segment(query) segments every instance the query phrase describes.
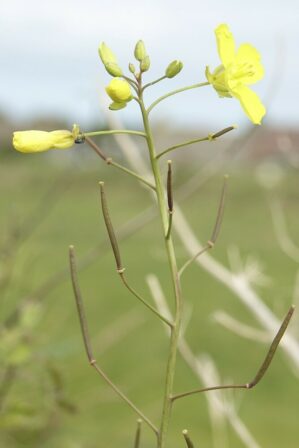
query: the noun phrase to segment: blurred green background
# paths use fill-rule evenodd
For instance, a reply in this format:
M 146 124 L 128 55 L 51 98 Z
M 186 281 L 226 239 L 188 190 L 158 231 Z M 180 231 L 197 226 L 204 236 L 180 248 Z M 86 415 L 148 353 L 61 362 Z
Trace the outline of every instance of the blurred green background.
M 88 365 L 82 342 L 68 270 L 68 245 L 74 244 L 79 262 L 83 262 L 88 252 L 92 261 L 80 270 L 80 281 L 85 303 L 95 355 L 99 363 L 121 389 L 155 422 L 159 422 L 167 349 L 167 339 L 162 324 L 124 289 L 117 276 L 100 209 L 98 180 L 105 180 L 111 215 L 116 231 L 125 223 L 152 204 L 148 193 L 131 179 L 107 166 L 83 145 L 70 151 L 27 156 L 3 151 L 0 167 L 1 253 L 1 332 L 0 447 L 36 447 L 133 447 L 136 417 L 114 394 Z M 175 159 L 174 195 L 193 175 L 200 188 L 179 203 L 196 234 L 204 243 L 210 236 L 215 218 L 223 174 L 230 173 L 229 187 L 224 220 L 220 236 L 212 256 L 230 268 L 228 251 L 237 246 L 243 261 L 250 255 L 260 262 L 269 281 L 266 285 L 252 286 L 281 320 L 292 301 L 298 265 L 280 250 L 274 231 L 268 201 L 269 195 L 278 197 L 285 212 L 289 231 L 295 242 L 298 235 L 298 173 L 279 152 L 258 156 L 252 161 L 250 149 L 243 151 L 242 162 L 228 155 L 215 174 L 201 184 L 207 160 L 186 148 L 183 157 Z M 192 315 L 186 331 L 186 338 L 195 354 L 208 353 L 215 361 L 223 382 L 248 382 L 253 378 L 266 352 L 267 345 L 244 339 L 219 326 L 211 317 L 214 311 L 222 309 L 241 321 L 256 328 L 261 328 L 232 293 L 193 263 L 183 276 L 184 301 L 192 306 Z M 263 382 L 251 391 L 236 391 L 227 395 L 235 401 L 238 412 L 261 447 L 279 448 L 283 446 L 294 448 L 298 446 L 298 372 L 294 371 L 280 348 Z M 144 277 L 149 273 L 157 274 L 171 305 L 172 297 L 158 219 L 156 218 L 120 243 L 123 261 L 130 283 L 147 298 L 152 300 Z M 168 446 L 183 447 L 181 432 L 185 427 L 189 429 L 196 446 L 215 447 L 205 398 L 202 394 L 177 401 L 174 406 Z M 200 387 L 199 380 L 178 355 L 175 389 L 179 391 Z M 217 446 L 236 448 L 244 445 L 226 423 L 222 441 Z M 141 447 L 150 448 L 156 445 L 151 433 L 144 425 Z M 179 266 L 188 258 L 180 241 L 175 237 Z M 257 174 L 273 184 L 270 193 L 257 180 Z M 211 149 L 211 159 L 224 148 L 220 146 Z M 240 141 L 237 145 L 239 155 L 245 143 Z M 115 150 L 115 160 L 121 160 L 121 155 Z M 297 325 L 293 325 L 293 334 L 298 334 Z M 206 143 L 203 151 L 210 151 Z M 263 155 L 263 146 L 258 146 Z

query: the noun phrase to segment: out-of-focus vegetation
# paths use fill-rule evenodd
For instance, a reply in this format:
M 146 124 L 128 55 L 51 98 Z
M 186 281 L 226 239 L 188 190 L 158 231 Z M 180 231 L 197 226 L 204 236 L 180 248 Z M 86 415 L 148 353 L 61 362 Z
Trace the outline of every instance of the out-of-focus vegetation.
M 1 309 L 0 372 L 2 382 L 0 388 L 0 446 L 11 448 L 28 447 L 62 447 L 66 448 L 133 447 L 136 416 L 113 393 L 89 367 L 83 348 L 68 271 L 67 245 L 75 244 L 79 261 L 89 249 L 103 243 L 94 261 L 79 273 L 95 354 L 99 363 L 111 377 L 153 420 L 160 414 L 167 345 L 163 326 L 123 288 L 117 276 L 99 207 L 98 180 L 105 180 L 111 213 L 116 229 L 151 204 L 146 191 L 136 188 L 136 182 L 108 168 L 95 158 L 92 164 L 67 152 L 55 158 L 47 154 L 3 158 L 0 165 L 1 255 Z M 265 195 L 255 178 L 255 168 L 235 165 L 230 171 L 231 177 L 223 227 L 213 255 L 227 265 L 227 248 L 238 245 L 243 261 L 250 254 L 262 262 L 269 281 L 266 286 L 256 286 L 266 303 L 282 317 L 292 301 L 292 290 L 298 266 L 282 253 L 277 244 Z M 267 347 L 237 337 L 217 325 L 210 317 L 215 309 L 224 309 L 244 322 L 256 326 L 255 322 L 233 295 L 196 266 L 191 266 L 183 277 L 184 298 L 192 307 L 192 317 L 186 335 L 195 353 L 208 352 L 216 362 L 222 378 L 238 382 L 248 382 L 257 371 Z M 241 416 L 263 448 L 297 447 L 299 438 L 297 420 L 299 396 L 298 380 L 293 374 L 285 357 L 279 352 L 262 383 L 255 390 L 234 392 Z M 149 272 L 157 273 L 166 293 L 171 297 L 168 273 L 161 245 L 158 222 L 155 218 L 151 223 L 121 242 L 122 257 L 130 283 L 149 298 L 145 277 Z M 169 445 L 175 447 L 184 446 L 179 433 L 188 426 L 194 440 L 203 446 L 212 446 L 212 436 L 204 396 L 197 395 L 175 402 Z M 215 217 L 222 176 L 227 166 L 181 204 L 197 235 L 205 241 L 209 238 Z M 289 169 L 278 188 L 286 211 L 290 233 L 298 238 L 298 173 Z M 180 391 L 198 387 L 198 381 L 179 357 L 175 390 Z M 175 177 L 175 189 L 191 175 L 202 169 L 201 161 L 192 159 L 192 167 L 185 165 L 184 172 Z M 142 448 L 151 448 L 154 444 L 152 434 L 144 427 Z M 241 446 L 236 437 L 228 428 L 228 445 L 232 448 Z M 187 257 L 183 248 L 178 242 L 177 249 L 179 263 L 183 263 Z M 71 151 L 80 152 L 82 147 Z

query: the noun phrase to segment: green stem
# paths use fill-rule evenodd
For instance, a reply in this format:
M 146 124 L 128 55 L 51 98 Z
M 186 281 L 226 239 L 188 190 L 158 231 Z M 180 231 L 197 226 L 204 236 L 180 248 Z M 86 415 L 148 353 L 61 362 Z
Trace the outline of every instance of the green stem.
M 212 136 L 206 136 L 208 137 L 204 137 L 190 140 L 176 145 L 170 147 L 163 151 L 159 153 L 156 157 L 158 159 L 162 156 L 176 149 L 187 146 L 193 144 L 205 141 L 213 140 L 214 139 L 210 137 Z
M 174 248 L 171 236 L 167 239 L 166 237 L 168 228 L 168 217 L 166 201 L 161 175 L 156 155 L 153 137 L 149 122 L 148 115 L 143 102 L 142 94 L 140 91 L 140 104 L 150 157 L 151 166 L 155 181 L 158 206 L 162 223 L 162 228 L 165 244 L 172 280 L 174 291 L 176 308 L 175 311 L 175 317 L 171 332 L 169 352 L 166 372 L 164 396 L 161 423 L 158 438 L 158 448 L 165 448 L 167 434 L 171 411 L 172 402 L 171 398 L 173 389 L 177 349 L 178 341 L 180 330 L 182 314 L 182 300 L 181 291 Z
M 120 130 L 107 130 L 91 132 L 83 133 L 84 136 L 93 137 L 91 136 L 106 135 L 121 134 L 125 134 L 136 135 L 141 136 L 146 138 L 146 134 L 143 132 L 131 130 L 126 130 L 122 129 Z
M 155 84 L 167 78 L 166 74 L 165 76 L 164 74 L 163 76 L 143 86 L 142 91 L 142 92 L 147 88 L 154 85 Z
M 235 126 L 229 126 L 215 133 L 208 134 L 206 137 L 203 137 L 194 139 L 177 144 L 166 149 L 157 155 L 156 158 L 158 159 L 162 156 L 169 152 L 179 148 L 183 147 L 200 142 L 207 141 L 213 141 L 225 134 L 235 129 L 237 127 Z
M 130 175 L 146 185 L 155 191 L 155 187 L 152 183 L 148 181 L 140 175 L 125 167 L 121 165 L 116 162 L 114 162 L 111 158 L 107 158 L 106 163 Z
M 116 162 L 114 162 L 112 158 L 106 156 L 98 145 L 91 139 L 87 136 L 85 134 L 85 142 L 94 150 L 97 155 L 103 159 L 106 163 L 106 164 L 114 167 L 124 172 L 137 179 L 152 189 L 155 190 L 155 186 L 140 175 L 127 168 L 122 165 L 121 165 Z
M 172 91 L 160 97 L 155 101 L 151 104 L 147 110 L 147 114 L 149 114 L 154 107 L 158 104 L 165 99 L 169 97 L 185 91 L 206 86 L 210 84 L 209 82 L 202 82 L 204 83 L 200 83 L 185 87 Z
M 168 229 L 166 235 L 166 239 L 168 240 L 170 236 L 172 227 L 173 215 L 173 211 L 171 211 L 170 213 L 169 211 L 169 216 Z

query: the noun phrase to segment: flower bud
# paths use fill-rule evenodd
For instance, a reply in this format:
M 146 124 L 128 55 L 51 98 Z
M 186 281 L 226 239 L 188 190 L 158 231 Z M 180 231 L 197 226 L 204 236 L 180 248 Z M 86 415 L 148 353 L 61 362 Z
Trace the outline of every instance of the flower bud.
M 69 148 L 74 145 L 75 139 L 73 133 L 67 130 L 59 130 L 50 132 L 42 131 L 30 130 L 28 131 L 22 131 L 14 132 L 13 137 L 13 145 L 16 150 L 23 153 L 40 152 L 45 151 L 51 149 L 65 149 Z
M 114 78 L 114 80 L 113 78 L 107 87 L 106 86 L 106 91 L 109 96 L 114 102 L 119 103 L 125 103 L 131 100 L 132 99 L 132 95 L 131 88 L 129 84 L 126 80 L 119 78 Z
M 174 60 L 174 61 L 170 63 L 166 69 L 165 74 L 166 77 L 168 78 L 172 78 L 174 77 L 181 71 L 183 67 L 183 63 L 182 62 L 178 60 Z
M 114 54 L 104 42 L 102 43 L 101 43 L 98 52 L 99 50 L 99 55 L 105 67 L 107 72 L 112 76 L 116 77 L 118 76 L 122 76 L 122 71 L 121 69 L 118 65 L 117 60 Z
M 115 77 L 119 77 L 123 74 L 121 69 L 117 64 L 113 63 L 107 63 L 105 66 L 106 70 L 111 76 Z
M 140 62 L 144 59 L 147 55 L 146 51 L 145 46 L 142 40 L 139 40 L 136 45 L 135 48 L 134 54 L 136 59 Z
M 150 60 L 149 56 L 145 56 L 140 63 L 140 68 L 141 72 L 145 72 L 149 70 L 150 66 Z
M 135 64 L 129 63 L 129 71 L 133 74 L 135 74 L 136 70 L 135 66 L 133 65 Z

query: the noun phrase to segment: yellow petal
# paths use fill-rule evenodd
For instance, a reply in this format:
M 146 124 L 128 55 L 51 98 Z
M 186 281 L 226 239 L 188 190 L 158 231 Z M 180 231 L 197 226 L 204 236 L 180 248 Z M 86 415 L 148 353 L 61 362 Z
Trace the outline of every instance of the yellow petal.
M 53 138 L 53 149 L 66 149 L 72 147 L 75 139 L 73 133 L 67 130 L 56 130 L 58 131 L 54 131 L 50 132 L 50 133 Z
M 232 91 L 233 96 L 237 98 L 240 102 L 242 107 L 246 114 L 249 118 L 254 124 L 261 124 L 261 121 L 266 112 L 266 110 L 264 106 L 256 93 L 246 86 L 242 84 L 237 84 Z
M 233 36 L 226 24 L 220 24 L 215 30 L 216 39 L 217 41 L 218 53 L 223 65 L 225 68 L 234 60 L 235 56 L 235 44 Z
M 20 152 L 29 153 L 40 152 L 55 148 L 59 149 L 63 149 L 71 147 L 74 143 L 74 137 L 70 131 L 64 130 L 49 132 L 33 130 L 23 131 L 14 132 L 13 137 L 13 144 L 14 148 Z
M 121 103 L 130 101 L 132 99 L 132 95 L 131 88 L 128 82 L 122 79 L 118 78 L 114 78 L 114 80 L 113 78 L 107 87 L 106 86 L 106 91 L 109 96 L 114 102 Z
M 32 131 L 22 131 L 14 132 L 13 137 L 13 145 L 15 149 L 21 152 L 27 153 L 34 152 L 39 152 L 47 150 L 51 147 L 52 140 L 48 132 L 31 130 Z
M 260 61 L 260 54 L 252 45 L 248 44 L 243 44 L 239 47 L 233 66 L 234 71 L 239 75 L 238 77 L 240 81 L 246 84 L 251 84 L 256 82 L 263 78 L 264 74 L 264 70 L 263 66 Z

